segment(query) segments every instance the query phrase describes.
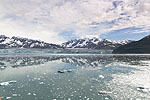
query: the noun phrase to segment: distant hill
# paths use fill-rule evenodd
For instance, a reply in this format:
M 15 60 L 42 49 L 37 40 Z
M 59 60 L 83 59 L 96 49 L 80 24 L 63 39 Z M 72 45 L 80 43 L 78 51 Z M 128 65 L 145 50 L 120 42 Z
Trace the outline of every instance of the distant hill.
M 135 41 L 125 45 L 119 47 L 112 52 L 114 53 L 122 54 L 125 53 L 136 53 L 134 54 L 139 53 L 150 53 L 150 35 L 147 36 L 142 39 L 138 41 Z
M 8 37 L 4 35 L 0 35 L 0 49 L 4 49 L 15 48 L 32 48 L 47 49 L 54 49 L 61 48 L 61 46 L 59 45 L 47 43 L 39 40 L 35 40 L 26 38 L 17 37 L 13 36 L 14 37 Z
M 95 38 L 88 38 L 80 39 L 76 39 L 66 42 L 61 45 L 63 48 L 76 48 L 91 49 L 114 49 L 118 47 L 126 44 L 132 42 L 132 40 L 127 40 L 129 39 L 119 42 L 121 41 L 114 41 L 106 39 L 102 39 L 94 37 Z

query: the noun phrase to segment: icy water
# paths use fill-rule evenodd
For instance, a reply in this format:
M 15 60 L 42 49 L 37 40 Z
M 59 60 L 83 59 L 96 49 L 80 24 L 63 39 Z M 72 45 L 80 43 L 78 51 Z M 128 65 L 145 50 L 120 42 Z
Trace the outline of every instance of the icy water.
M 59 54 L 43 53 L 35 52 L 37 53 L 27 52 L 3 52 L 5 51 L 1 51 L 0 60 L 0 83 L 4 82 L 15 81 L 14 83 L 8 84 L 4 84 L 6 85 L 1 84 L 0 89 L 0 97 L 4 100 L 64 100 L 150 100 L 150 55 L 124 55 L 102 54 Z M 58 71 L 64 71 L 64 73 L 58 73 Z

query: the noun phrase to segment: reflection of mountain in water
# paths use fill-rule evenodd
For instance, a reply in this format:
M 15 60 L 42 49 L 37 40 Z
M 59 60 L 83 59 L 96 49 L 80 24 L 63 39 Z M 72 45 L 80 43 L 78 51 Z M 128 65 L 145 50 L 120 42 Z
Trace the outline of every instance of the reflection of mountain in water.
M 86 66 L 84 67 L 88 66 L 87 67 L 91 66 L 96 67 L 106 66 L 110 64 L 118 64 L 116 63 L 120 64 L 118 63 L 122 64 L 121 63 L 129 65 L 144 65 L 146 64 L 140 61 L 146 60 L 150 60 L 150 57 L 140 56 L 113 56 L 109 55 L 111 56 L 88 56 L 72 57 L 65 57 L 61 58 L 63 62 L 72 64 L 78 66 Z
M 140 66 L 145 65 L 147 64 L 141 61 L 150 60 L 150 56 L 121 56 L 105 55 L 101 55 L 93 56 L 95 55 L 89 56 L 91 55 L 85 56 L 81 55 L 83 56 L 50 56 L 46 57 L 42 56 L 28 57 L 0 57 L 0 68 L 3 69 L 4 69 L 9 66 L 14 68 L 15 67 L 20 67 L 36 65 L 43 64 L 47 62 L 56 61 L 54 60 L 59 60 L 65 63 L 68 63 L 76 66 L 93 67 L 103 67 L 114 64 L 120 64 L 131 65 L 135 65 Z
M 0 65 L 2 69 L 3 69 L 9 66 L 15 68 L 16 67 L 20 67 L 29 66 L 43 64 L 47 62 L 59 59 L 59 57 L 43 57 L 39 56 L 41 57 L 0 57 Z

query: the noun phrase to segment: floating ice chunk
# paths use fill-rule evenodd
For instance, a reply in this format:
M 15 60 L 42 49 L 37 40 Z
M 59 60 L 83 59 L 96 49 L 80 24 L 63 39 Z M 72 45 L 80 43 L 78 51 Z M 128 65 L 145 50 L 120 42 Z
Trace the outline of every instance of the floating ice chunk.
M 112 94 L 112 92 L 108 91 L 99 91 L 98 93 L 102 95 L 108 94 Z
M 150 88 L 142 87 L 137 87 L 137 90 L 143 92 L 147 93 L 150 92 Z
M 4 82 L 0 83 L 0 86 L 6 86 L 17 82 L 15 81 L 7 81 L 9 82 Z
M 67 72 L 72 72 L 72 70 L 67 70 Z
M 9 85 L 9 82 L 2 82 L 1 84 L 0 82 L 0 86 L 4 86 Z
M 103 79 L 105 77 L 102 75 L 98 75 L 100 76 L 98 77 Z
M 12 94 L 12 96 L 17 96 L 17 94 Z
M 31 95 L 31 93 L 26 94 L 29 95 Z
M 59 70 L 58 73 L 65 73 L 65 71 L 63 71 Z
M 71 100 L 69 97 L 68 100 Z
M 63 73 L 68 72 L 72 72 L 72 70 L 59 70 L 58 73 Z
M 9 81 L 9 84 L 16 83 L 16 81 L 12 80 L 14 81 Z
M 6 99 L 10 99 L 12 97 L 6 97 Z
M 1 68 L 0 66 L 1 69 L 5 69 L 7 67 L 3 66 Z
M 137 91 L 138 90 L 146 89 L 144 87 L 137 87 Z
M 44 82 L 40 82 L 39 84 L 44 84 Z

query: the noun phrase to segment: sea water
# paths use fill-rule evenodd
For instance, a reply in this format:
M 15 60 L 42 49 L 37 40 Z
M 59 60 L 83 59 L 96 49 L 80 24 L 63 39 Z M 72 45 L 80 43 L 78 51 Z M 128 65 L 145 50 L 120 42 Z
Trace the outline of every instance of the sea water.
M 61 50 L 57 51 L 49 50 L 31 50 L 29 49 L 25 50 L 19 49 L 8 50 L 2 49 L 0 56 L 0 85 L 0 98 L 3 100 L 64 100 L 150 100 L 150 55 L 146 54 L 142 55 L 138 54 L 122 54 L 118 55 L 116 54 L 112 54 L 107 51 L 105 53 L 99 50 L 93 52 L 89 50 L 88 52 L 83 50 L 82 51 L 78 50 L 78 52 L 68 53 L 63 50 L 63 53 Z M 59 71 L 63 71 L 63 73 L 59 73 Z

